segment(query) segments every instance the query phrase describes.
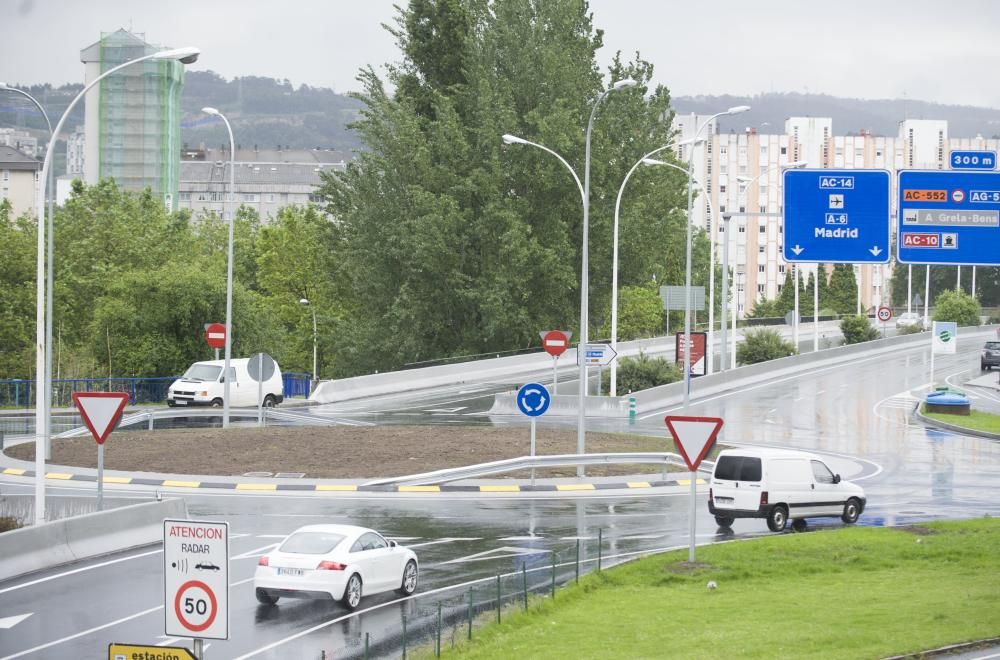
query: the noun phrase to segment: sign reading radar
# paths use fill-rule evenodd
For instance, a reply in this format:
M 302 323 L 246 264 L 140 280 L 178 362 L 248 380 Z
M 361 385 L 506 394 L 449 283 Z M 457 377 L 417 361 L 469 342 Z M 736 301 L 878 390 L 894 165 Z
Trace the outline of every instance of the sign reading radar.
M 933 321 L 932 340 L 932 351 L 936 354 L 955 354 L 957 349 L 957 322 L 941 322 Z
M 229 589 L 228 572 L 229 564 L 228 523 L 165 519 L 163 524 L 164 588 L 165 634 L 174 637 L 214 639 L 229 639 L 228 595 Z
M 197 660 L 193 653 L 185 647 L 157 646 L 114 643 L 110 643 L 108 651 L 108 660 Z

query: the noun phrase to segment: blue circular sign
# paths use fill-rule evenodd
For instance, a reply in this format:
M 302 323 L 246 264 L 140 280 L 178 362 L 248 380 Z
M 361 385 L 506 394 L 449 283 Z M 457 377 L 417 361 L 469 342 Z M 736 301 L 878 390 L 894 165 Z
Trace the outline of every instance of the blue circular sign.
M 537 383 L 527 383 L 518 390 L 516 399 L 519 410 L 527 416 L 532 417 L 540 416 L 546 412 L 550 404 L 551 398 L 547 389 L 544 385 Z

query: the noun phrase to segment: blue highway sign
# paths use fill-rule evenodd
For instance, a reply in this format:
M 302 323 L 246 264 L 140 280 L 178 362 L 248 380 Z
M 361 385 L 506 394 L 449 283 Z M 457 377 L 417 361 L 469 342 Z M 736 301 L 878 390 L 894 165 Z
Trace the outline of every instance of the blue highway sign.
M 527 383 L 518 390 L 516 398 L 517 405 L 520 411 L 527 416 L 532 417 L 540 416 L 546 412 L 550 404 L 550 396 L 548 391 L 544 385 L 537 383 Z
M 888 263 L 890 247 L 890 174 L 884 170 L 811 170 L 789 169 L 784 172 L 784 234 L 783 257 L 786 262 L 833 263 Z
M 996 169 L 996 152 L 992 151 L 952 151 L 950 155 L 950 164 L 952 169 L 988 170 L 992 170 Z
M 1000 265 L 1000 173 L 989 172 L 929 171 L 912 170 L 899 172 L 899 198 L 897 254 L 899 263 L 920 264 L 976 265 L 995 266 Z

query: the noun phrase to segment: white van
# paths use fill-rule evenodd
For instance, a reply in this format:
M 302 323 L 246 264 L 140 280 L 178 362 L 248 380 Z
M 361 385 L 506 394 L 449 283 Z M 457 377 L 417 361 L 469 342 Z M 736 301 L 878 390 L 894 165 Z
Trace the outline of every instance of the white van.
M 782 531 L 790 518 L 796 530 L 804 527 L 806 517 L 839 517 L 847 524 L 854 524 L 866 506 L 866 497 L 861 486 L 843 480 L 828 467 L 821 457 L 805 452 L 767 448 L 741 448 L 721 451 L 715 463 L 709 493 L 709 510 L 720 527 L 729 528 L 736 518 L 765 518 L 770 531 Z
M 168 389 L 167 398 L 167 406 L 208 406 L 223 407 L 224 380 L 222 376 L 225 360 L 213 360 L 193 363 L 181 378 L 175 381 Z M 258 400 L 258 383 L 250 378 L 248 371 L 249 358 L 230 359 L 230 405 L 236 407 L 256 407 Z M 264 407 L 273 407 L 283 401 L 283 382 L 280 368 L 275 364 L 274 375 L 262 384 L 263 403 Z

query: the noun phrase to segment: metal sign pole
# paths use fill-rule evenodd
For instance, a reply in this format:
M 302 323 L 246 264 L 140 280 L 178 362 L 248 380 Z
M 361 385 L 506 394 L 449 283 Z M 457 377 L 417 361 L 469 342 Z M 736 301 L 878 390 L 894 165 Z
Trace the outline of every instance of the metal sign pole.
M 258 426 L 263 426 L 263 383 L 262 385 L 264 371 L 263 370 L 263 353 L 258 353 L 258 395 L 257 399 L 258 405 Z
M 557 368 L 558 356 L 553 356 L 553 395 L 556 395 L 558 392 L 558 373 Z
M 536 417 L 530 417 L 530 455 L 533 459 L 536 454 Z M 535 468 L 532 466 L 531 473 L 531 485 L 535 486 Z
M 690 480 L 690 503 L 689 507 L 690 529 L 689 562 L 693 563 L 695 560 L 696 516 L 696 503 L 697 497 L 696 490 L 697 472 L 692 470 Z
M 799 312 L 800 308 L 799 303 L 799 273 L 797 264 L 793 264 L 794 296 L 794 308 L 793 333 L 796 352 L 799 351 Z
M 103 511 L 103 483 L 104 461 L 104 444 L 100 443 L 98 446 L 98 452 L 97 463 L 98 467 L 97 482 L 97 511 Z
M 193 641 L 193 652 L 197 660 L 203 660 L 204 656 L 203 644 L 203 640 L 196 637 Z
M 813 345 L 813 350 L 814 352 L 818 351 L 819 342 L 818 321 L 819 312 L 818 303 L 818 295 L 820 271 L 820 264 L 817 263 L 816 268 L 816 272 L 814 280 L 814 322 Z
M 215 360 L 219 360 L 219 350 L 217 347 L 215 350 L 214 348 L 215 354 Z

